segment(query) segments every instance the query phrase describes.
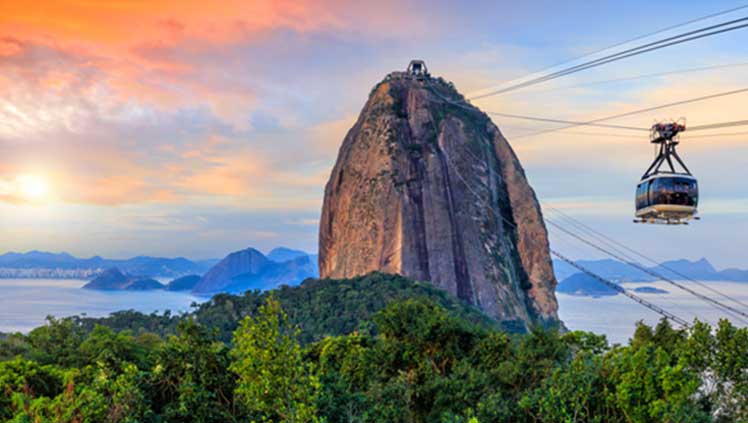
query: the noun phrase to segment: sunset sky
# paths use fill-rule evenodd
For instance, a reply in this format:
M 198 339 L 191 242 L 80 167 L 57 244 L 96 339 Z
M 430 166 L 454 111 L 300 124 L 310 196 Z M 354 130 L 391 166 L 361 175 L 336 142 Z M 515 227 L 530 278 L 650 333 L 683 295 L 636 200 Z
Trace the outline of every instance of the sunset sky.
M 599 48 L 709 13 L 742 5 L 735 2 L 590 2 L 586 1 L 464 2 L 231 1 L 43 0 L 32 2 L 0 0 L 0 252 L 33 250 L 65 251 L 80 256 L 126 257 L 141 254 L 198 258 L 221 257 L 231 251 L 252 246 L 265 250 L 281 244 L 315 252 L 323 189 L 343 137 L 357 116 L 372 86 L 391 71 L 403 69 L 411 58 L 424 58 L 432 73 L 454 82 L 460 92 L 470 95 Z M 608 129 L 577 128 L 513 140 L 513 136 L 558 126 L 496 117 L 494 121 L 512 143 L 541 201 L 564 211 L 656 259 L 707 257 L 719 267 L 748 267 L 748 159 L 748 128 L 730 128 L 684 135 L 680 152 L 701 183 L 701 221 L 686 227 L 645 226 L 632 224 L 634 187 L 653 156 L 646 134 Z M 584 120 L 748 86 L 748 28 L 642 55 L 507 94 L 473 101 L 482 110 L 574 120 Z M 747 93 L 627 117 L 609 123 L 646 127 L 661 119 L 686 117 L 689 126 L 748 118 Z M 731 65 L 720 69 L 589 85 L 593 82 L 716 65 Z M 630 46 L 725 20 L 748 16 L 748 8 L 634 43 Z M 553 246 L 573 257 L 595 257 L 595 253 L 554 234 Z

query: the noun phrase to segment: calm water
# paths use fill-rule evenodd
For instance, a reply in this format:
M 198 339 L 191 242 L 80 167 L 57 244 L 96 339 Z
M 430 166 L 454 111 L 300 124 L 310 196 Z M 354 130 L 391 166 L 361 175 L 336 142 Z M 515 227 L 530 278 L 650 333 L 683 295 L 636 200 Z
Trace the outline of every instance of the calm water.
M 205 301 L 205 297 L 198 297 L 185 293 L 161 291 L 132 292 L 122 291 L 96 291 L 79 289 L 86 281 L 71 280 L 0 279 L 0 332 L 27 331 L 44 323 L 45 317 L 50 314 L 59 317 L 84 314 L 97 317 L 104 316 L 114 311 L 132 309 L 147 313 L 169 309 L 173 312 L 188 311 L 191 303 Z M 637 321 L 642 320 L 650 324 L 656 324 L 661 316 L 621 295 L 596 298 L 558 294 L 560 316 L 568 328 L 574 330 L 584 330 L 607 335 L 610 342 L 626 343 L 633 332 Z M 713 324 L 726 315 L 688 294 L 664 282 L 640 284 L 623 284 L 629 288 L 652 286 L 669 291 L 669 294 L 636 294 L 689 321 L 697 316 Z M 748 304 L 748 283 L 706 282 L 713 288 Z M 689 282 L 681 282 L 699 292 L 705 290 Z M 734 320 L 735 325 L 742 324 Z
M 660 319 L 660 315 L 636 303 L 632 300 L 622 295 L 595 298 L 574 296 L 558 293 L 557 297 L 559 302 L 559 315 L 569 329 L 589 331 L 606 335 L 611 343 L 626 343 L 633 334 L 637 320 L 642 320 L 648 324 L 656 324 Z M 651 286 L 666 290 L 669 294 L 657 294 L 635 293 L 637 295 L 690 322 L 697 317 L 714 325 L 721 318 L 729 318 L 737 327 L 746 325 L 733 319 L 699 299 L 665 282 L 654 283 L 625 283 L 624 286 L 630 289 L 643 286 Z M 748 304 L 748 283 L 718 282 L 703 282 L 715 290 Z M 682 280 L 681 284 L 718 300 L 723 301 L 707 290 L 691 282 Z M 724 301 L 735 308 L 748 312 L 748 308 Z
M 189 307 L 192 302 L 203 302 L 205 298 L 192 296 L 188 293 L 161 291 L 128 292 L 124 291 L 99 291 L 80 289 L 87 281 L 77 280 L 17 279 L 0 279 L 0 332 L 26 332 L 44 323 L 47 314 L 57 317 L 85 314 L 92 317 L 105 316 L 114 311 L 131 309 L 147 313 L 169 309 L 173 312 L 182 311 L 189 311 Z

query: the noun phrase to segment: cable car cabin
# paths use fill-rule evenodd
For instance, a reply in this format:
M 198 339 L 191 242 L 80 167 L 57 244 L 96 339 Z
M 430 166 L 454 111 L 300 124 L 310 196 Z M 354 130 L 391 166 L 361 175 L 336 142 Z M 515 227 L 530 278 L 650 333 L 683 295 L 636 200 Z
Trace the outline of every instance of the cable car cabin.
M 685 224 L 691 219 L 700 219 L 696 216 L 698 204 L 698 183 L 676 152 L 676 146 L 679 142 L 678 136 L 680 132 L 685 131 L 685 123 L 671 122 L 655 124 L 652 128 L 650 142 L 659 146 L 658 152 L 653 162 L 642 177 L 637 187 L 635 203 L 636 209 L 635 222 L 648 223 Z M 668 170 L 659 170 L 664 164 Z M 682 168 L 680 171 L 676 170 L 676 164 Z
M 676 224 L 683 223 L 696 215 L 698 204 L 698 184 L 695 177 L 685 174 L 657 174 L 644 179 L 638 184 L 636 194 L 636 218 L 643 222 Z

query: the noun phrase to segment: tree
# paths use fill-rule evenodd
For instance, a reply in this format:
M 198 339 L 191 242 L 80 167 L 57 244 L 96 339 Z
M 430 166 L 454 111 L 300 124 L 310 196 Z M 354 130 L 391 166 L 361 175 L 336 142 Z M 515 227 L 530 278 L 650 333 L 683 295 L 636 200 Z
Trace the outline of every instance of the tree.
M 261 421 L 296 423 L 304 423 L 317 420 L 315 406 L 319 388 L 318 379 L 313 375 L 311 365 L 304 361 L 301 347 L 295 337 L 298 333 L 298 328 L 291 328 L 287 321 L 287 314 L 280 308 L 280 303 L 271 296 L 264 305 L 260 307 L 258 317 L 245 317 L 234 334 L 234 346 L 232 353 L 235 360 L 229 368 L 238 376 L 236 392 L 246 407 L 249 413 Z
M 27 340 L 32 347 L 31 358 L 42 364 L 57 364 L 67 367 L 72 367 L 80 364 L 81 362 L 78 349 L 84 338 L 84 332 L 70 319 L 58 319 L 48 316 L 46 324 L 31 331 L 28 336 Z
M 216 331 L 212 331 L 189 319 L 179 323 L 176 336 L 171 335 L 156 353 L 156 363 L 150 377 L 155 412 L 161 413 L 168 422 L 187 422 L 198 421 L 206 423 L 239 421 L 243 415 L 235 403 L 234 390 L 236 385 L 235 376 L 229 369 L 231 362 L 228 346 L 217 340 Z

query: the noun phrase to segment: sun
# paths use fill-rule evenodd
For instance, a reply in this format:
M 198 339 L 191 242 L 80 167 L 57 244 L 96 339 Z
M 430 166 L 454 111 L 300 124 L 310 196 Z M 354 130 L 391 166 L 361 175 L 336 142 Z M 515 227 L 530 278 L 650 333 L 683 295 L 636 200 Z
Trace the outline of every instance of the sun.
M 46 199 L 49 194 L 49 185 L 46 180 L 46 179 L 38 175 L 22 175 L 17 178 L 18 189 L 19 195 L 28 201 L 41 201 Z

